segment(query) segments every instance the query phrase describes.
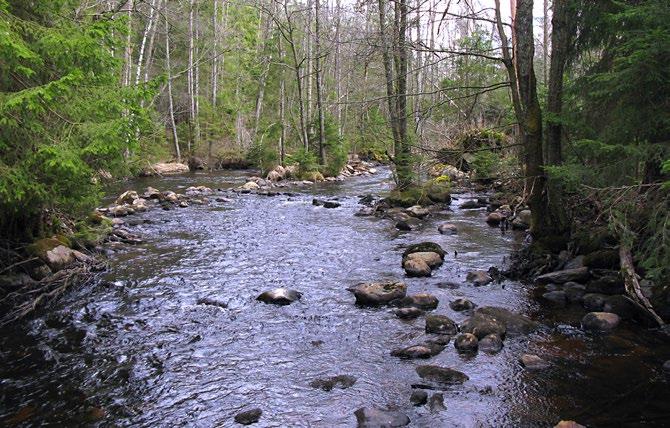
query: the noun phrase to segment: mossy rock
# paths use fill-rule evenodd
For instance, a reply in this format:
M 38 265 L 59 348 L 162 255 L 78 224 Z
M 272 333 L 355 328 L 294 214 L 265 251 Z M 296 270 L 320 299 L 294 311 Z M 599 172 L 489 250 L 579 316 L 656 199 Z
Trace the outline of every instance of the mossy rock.
M 449 176 L 441 176 L 429 182 L 424 186 L 427 197 L 432 201 L 436 203 L 444 203 L 448 204 L 451 203 L 451 197 L 450 193 L 451 189 L 451 182 Z
M 386 199 L 387 202 L 393 207 L 399 207 L 408 208 L 417 205 L 432 205 L 433 203 L 428 197 L 424 189 L 416 187 L 413 187 L 402 191 L 396 190 L 392 191 Z
M 100 224 L 96 226 L 90 226 L 84 223 L 78 223 L 77 230 L 72 237 L 75 245 L 80 248 L 92 248 L 102 243 L 107 236 L 112 232 L 112 224 L 110 218 L 103 217 Z
M 620 264 L 619 254 L 617 250 L 609 249 L 605 249 L 592 252 L 584 256 L 584 265 L 590 268 L 597 269 L 618 269 Z
M 27 251 L 30 255 L 44 259 L 46 258 L 46 253 L 59 246 L 64 245 L 68 246 L 63 242 L 55 237 L 45 238 L 38 240 L 31 244 L 27 247 Z
M 573 236 L 579 254 L 589 254 L 609 246 L 617 245 L 616 239 L 605 229 L 599 228 L 600 229 L 584 230 L 580 230 L 574 233 Z
M 434 252 L 440 255 L 443 260 L 446 254 L 446 253 L 440 245 L 436 243 L 432 242 L 421 242 L 423 243 L 413 244 L 407 247 L 407 248 L 403 253 L 403 260 L 409 255 L 413 253 L 424 252 Z

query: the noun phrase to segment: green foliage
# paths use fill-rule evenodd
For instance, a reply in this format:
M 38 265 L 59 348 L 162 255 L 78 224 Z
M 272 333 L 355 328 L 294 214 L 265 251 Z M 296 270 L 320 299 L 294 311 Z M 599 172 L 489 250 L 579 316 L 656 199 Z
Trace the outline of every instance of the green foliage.
M 247 159 L 253 164 L 260 168 L 263 174 L 267 174 L 271 170 L 279 163 L 279 155 L 274 142 L 270 143 L 259 141 L 253 144 L 247 155 Z M 268 142 L 272 140 L 264 140 Z
M 304 148 L 301 148 L 294 153 L 288 156 L 288 163 L 293 165 L 297 165 L 298 169 L 298 175 L 302 176 L 306 175 L 311 172 L 318 172 L 319 168 L 319 164 L 317 156 L 309 150 L 305 150 Z
M 84 18 L 75 22 L 71 17 L 76 3 L 59 1 L 9 2 L 0 0 L 0 62 L 10 67 L 0 75 L 0 226 L 3 236 L 30 235 L 38 233 L 47 212 L 59 211 L 74 215 L 90 208 L 100 195 L 93 179 L 97 170 L 103 168 L 115 174 L 128 172 L 127 156 L 140 151 L 143 146 L 139 137 L 152 128 L 152 120 L 140 105 L 140 101 L 149 97 L 156 88 L 156 82 L 137 88 L 119 88 L 120 61 L 112 55 L 112 49 L 119 49 L 125 26 L 118 20 Z
M 326 157 L 323 171 L 326 176 L 335 176 L 339 174 L 344 166 L 347 164 L 349 148 L 344 139 L 338 135 L 338 131 L 337 124 L 331 115 L 327 114 L 325 117 L 324 129 L 325 127 L 325 135 Z
M 474 173 L 475 178 L 480 179 L 489 179 L 494 177 L 498 172 L 501 162 L 500 155 L 488 150 L 475 152 L 472 158 L 470 165 Z

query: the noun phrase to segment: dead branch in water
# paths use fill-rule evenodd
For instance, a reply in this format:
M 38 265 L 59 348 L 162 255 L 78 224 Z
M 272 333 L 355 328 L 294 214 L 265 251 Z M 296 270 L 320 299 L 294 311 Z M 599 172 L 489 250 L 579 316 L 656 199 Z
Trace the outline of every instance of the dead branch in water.
M 637 303 L 641 305 L 655 320 L 661 327 L 665 324 L 661 317 L 656 313 L 648 299 L 644 295 L 641 290 L 636 272 L 634 268 L 633 258 L 630 250 L 627 246 L 622 244 L 619 249 L 619 252 L 621 271 L 624 278 L 624 283 L 627 294 Z
M 91 263 L 81 263 L 74 267 L 62 270 L 37 282 L 33 285 L 24 287 L 5 296 L 0 302 L 1 307 L 10 308 L 0 320 L 0 327 L 14 323 L 25 318 L 39 310 L 52 305 L 74 285 L 87 285 L 93 279 L 95 272 L 102 270 L 102 264 L 97 262 Z

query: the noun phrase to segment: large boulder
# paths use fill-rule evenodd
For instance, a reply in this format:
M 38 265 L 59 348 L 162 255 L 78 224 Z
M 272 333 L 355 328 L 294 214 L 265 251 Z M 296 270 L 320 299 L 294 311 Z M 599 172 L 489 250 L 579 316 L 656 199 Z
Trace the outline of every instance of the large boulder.
M 393 428 L 407 426 L 410 422 L 409 417 L 403 413 L 398 411 L 385 410 L 374 407 L 363 407 L 356 410 L 354 413 L 357 419 L 357 428 Z
M 433 252 L 439 254 L 443 260 L 446 254 L 446 253 L 439 244 L 432 242 L 423 242 L 421 243 L 409 245 L 403 253 L 403 259 L 407 258 L 409 254 L 421 252 Z
M 427 217 L 430 213 L 430 211 L 426 208 L 420 206 L 420 205 L 416 205 L 405 209 L 405 213 L 413 217 L 421 219 Z
M 496 211 L 489 213 L 486 219 L 486 223 L 491 226 L 497 226 L 506 218 L 499 212 Z
M 188 165 L 190 170 L 204 170 L 206 165 L 204 160 L 201 158 L 195 156 L 191 156 L 193 157 L 189 158 Z
M 439 385 L 448 385 L 461 384 L 469 380 L 469 377 L 462 372 L 449 368 L 432 365 L 421 365 L 416 368 L 417 374 L 423 379 L 432 382 L 434 382 Z
M 399 282 L 373 282 L 371 283 L 360 283 L 348 289 L 350 291 L 354 294 L 357 304 L 365 306 L 374 306 L 386 304 L 394 300 L 403 298 L 406 294 L 407 288 L 406 284 Z
M 588 293 L 583 295 L 582 299 L 582 303 L 585 309 L 592 311 L 602 311 L 606 301 L 607 296 L 602 294 L 596 293 Z
M 250 181 L 239 187 L 242 190 L 251 191 L 260 189 L 260 187 L 257 183 L 253 181 Z
M 267 304 L 286 305 L 290 304 L 300 299 L 303 295 L 299 292 L 291 289 L 283 288 L 279 288 L 264 292 L 257 297 L 257 300 L 261 301 Z
M 151 165 L 150 169 L 144 171 L 145 175 L 165 175 L 185 173 L 190 171 L 189 167 L 182 163 L 158 163 Z
M 473 316 L 467 319 L 461 324 L 460 329 L 462 332 L 474 334 L 479 340 L 490 334 L 495 334 L 500 337 L 504 337 L 507 331 L 504 323 L 489 315 L 477 311 Z
M 117 205 L 128 204 L 132 204 L 133 202 L 139 198 L 139 196 L 137 192 L 133 190 L 129 190 L 124 192 L 117 198 L 115 202 Z
M 513 335 L 526 335 L 532 333 L 540 327 L 540 323 L 532 320 L 522 315 L 513 312 L 505 308 L 490 306 L 486 306 L 478 309 L 477 312 L 494 318 L 498 321 L 504 323 L 506 334 Z
M 424 260 L 417 258 L 408 258 L 403 261 L 402 266 L 406 273 L 410 277 L 426 277 L 431 276 L 432 270 L 428 264 Z
M 442 265 L 443 260 L 439 253 L 427 251 L 425 252 L 418 252 L 412 253 L 405 257 L 404 261 L 418 259 L 423 261 L 432 269 L 436 268 Z
M 518 230 L 525 230 L 529 228 L 531 223 L 531 210 L 520 210 L 512 221 L 512 228 Z
M 454 335 L 458 333 L 458 327 L 455 322 L 446 316 L 440 315 L 430 314 L 426 316 L 426 324 L 425 331 L 429 333 L 447 335 Z
M 598 331 L 603 331 L 605 332 L 610 331 L 617 327 L 620 321 L 620 317 L 616 314 L 607 312 L 590 312 L 583 317 L 581 321 L 582 327 L 587 330 Z
M 561 270 L 541 275 L 536 278 L 536 282 L 539 284 L 547 284 L 551 283 L 558 284 L 562 284 L 568 282 L 574 282 L 581 283 L 588 279 L 590 275 L 588 268 L 584 267 L 580 268 Z

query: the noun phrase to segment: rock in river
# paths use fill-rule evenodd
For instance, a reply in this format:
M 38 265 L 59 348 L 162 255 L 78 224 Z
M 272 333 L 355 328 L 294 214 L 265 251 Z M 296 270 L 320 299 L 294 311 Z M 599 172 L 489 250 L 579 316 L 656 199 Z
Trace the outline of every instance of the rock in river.
M 486 271 L 480 270 L 476 270 L 468 273 L 466 277 L 467 281 L 472 283 L 476 286 L 483 286 L 488 284 L 492 282 L 493 278 Z
M 476 352 L 478 347 L 478 340 L 476 336 L 472 334 L 468 333 L 464 333 L 458 335 L 454 341 L 454 345 L 457 350 L 461 352 Z
M 260 408 L 256 408 L 249 410 L 238 413 L 234 418 L 237 423 L 244 425 L 250 425 L 258 422 L 263 413 Z
M 432 270 L 428 264 L 424 260 L 416 258 L 409 258 L 404 260 L 402 265 L 408 277 L 426 277 L 431 276 Z
M 550 363 L 544 360 L 537 355 L 527 354 L 523 354 L 519 360 L 523 367 L 529 370 L 541 370 L 550 367 Z
M 460 311 L 471 310 L 476 306 L 472 302 L 466 299 L 460 298 L 453 301 L 449 304 L 450 308 L 455 311 Z
M 384 282 L 380 283 L 360 283 L 355 286 L 348 289 L 349 291 L 353 292 L 357 304 L 367 306 L 375 306 L 389 303 L 393 300 L 404 298 L 406 294 L 407 287 L 404 283 L 398 282 Z
M 458 231 L 457 226 L 451 223 L 443 223 L 438 226 L 438 230 L 441 234 L 450 235 L 454 235 L 458 233 Z
M 541 275 L 536 278 L 536 282 L 540 284 L 547 284 L 551 283 L 558 284 L 562 284 L 568 282 L 576 282 L 581 283 L 589 278 L 590 274 L 587 267 L 557 271 Z
M 360 428 L 392 428 L 405 426 L 410 423 L 409 417 L 403 413 L 398 411 L 384 410 L 374 407 L 362 407 L 355 411 L 354 413 L 357 419 L 357 426 Z
M 581 323 L 583 328 L 587 330 L 602 331 L 609 331 L 613 329 L 618 325 L 620 321 L 620 317 L 614 313 L 604 312 L 590 312 L 583 317 Z
M 477 311 L 474 315 L 463 322 L 461 326 L 461 331 L 475 335 L 479 340 L 490 334 L 495 334 L 500 337 L 504 337 L 507 330 L 504 323 L 489 315 Z
M 407 296 L 397 302 L 398 306 L 403 307 L 411 307 L 418 308 L 424 310 L 433 310 L 437 308 L 439 304 L 439 300 L 434 296 L 430 294 L 426 293 L 418 293 L 418 294 Z
M 419 317 L 423 315 L 424 311 L 415 307 L 407 307 L 403 308 L 395 309 L 394 313 L 398 318 L 403 319 L 414 319 Z
M 426 325 L 425 329 L 427 333 L 440 334 L 451 335 L 455 335 L 458 331 L 458 327 L 455 322 L 446 316 L 442 315 L 435 315 L 431 314 L 426 317 Z
M 422 390 L 414 390 L 411 395 L 410 398 L 410 403 L 414 405 L 415 406 L 419 406 L 423 405 L 427 403 L 428 395 L 426 391 Z
M 519 314 L 517 314 L 504 308 L 488 306 L 477 310 L 478 313 L 490 316 L 503 323 L 507 334 L 514 335 L 524 335 L 529 334 L 541 327 L 539 323 Z
M 433 252 L 439 254 L 443 260 L 446 254 L 446 253 L 439 244 L 432 242 L 423 242 L 421 243 L 409 245 L 403 253 L 403 259 L 407 258 L 407 256 L 413 253 L 424 252 Z
M 409 347 L 398 349 L 392 350 L 391 353 L 392 356 L 405 359 L 426 359 L 432 357 L 433 353 L 430 347 L 423 345 L 414 345 Z
M 430 411 L 434 413 L 437 412 L 441 411 L 446 410 L 446 407 L 444 403 L 444 397 L 443 393 L 434 393 L 430 398 L 428 405 Z
M 283 288 L 279 288 L 264 292 L 256 298 L 258 300 L 268 304 L 287 305 L 292 303 L 298 300 L 302 297 L 301 293 L 291 289 Z
M 438 384 L 445 385 L 461 384 L 469 380 L 468 376 L 461 372 L 453 369 L 432 365 L 421 365 L 416 368 L 417 373 L 422 379 L 433 382 Z
M 500 351 L 503 347 L 503 341 L 498 335 L 494 334 L 489 334 L 480 340 L 478 344 L 480 350 L 484 352 L 492 354 Z
M 436 268 L 442 265 L 443 260 L 439 253 L 434 252 L 430 251 L 424 252 L 415 252 L 407 255 L 404 259 L 404 261 L 411 260 L 421 260 L 424 262 L 432 269 Z
M 310 384 L 311 387 L 322 390 L 328 392 L 335 388 L 344 389 L 348 388 L 352 386 L 356 383 L 357 379 L 355 377 L 347 375 L 338 375 L 330 377 L 314 379 Z

